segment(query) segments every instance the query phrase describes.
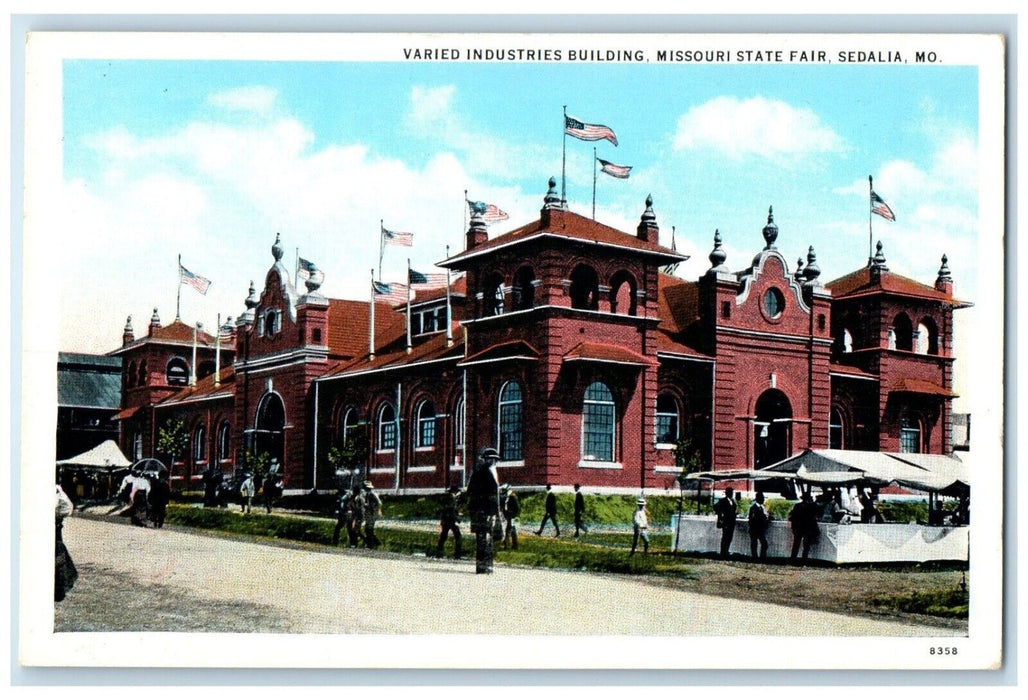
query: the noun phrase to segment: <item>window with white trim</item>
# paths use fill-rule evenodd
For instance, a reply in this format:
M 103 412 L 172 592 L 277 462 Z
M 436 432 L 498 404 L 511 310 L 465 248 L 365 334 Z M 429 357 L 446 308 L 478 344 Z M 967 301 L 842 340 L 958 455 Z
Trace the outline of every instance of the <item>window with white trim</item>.
M 903 416 L 900 422 L 900 453 L 920 453 L 922 450 L 922 433 L 920 421 L 913 417 L 909 416 Z
M 499 450 L 502 461 L 518 461 L 523 459 L 522 440 L 523 421 L 522 416 L 522 390 L 520 384 L 514 381 L 510 381 L 503 386 L 499 394 L 498 407 L 498 434 Z
M 217 440 L 217 456 L 219 461 L 228 461 L 231 456 L 231 424 L 226 420 L 219 425 Z
M 198 463 L 206 461 L 207 457 L 206 446 L 206 430 L 204 425 L 200 424 L 195 428 L 193 436 L 193 453 L 194 463 Z
M 393 406 L 389 403 L 384 403 L 379 410 L 378 425 L 378 450 L 383 451 L 394 450 L 396 447 L 396 415 Z
M 830 412 L 829 429 L 829 449 L 844 449 L 844 426 L 842 413 L 839 408 L 833 407 Z
M 614 462 L 615 450 L 615 434 L 616 416 L 614 398 L 608 387 L 603 382 L 594 382 L 586 388 L 583 400 L 582 425 L 582 461 Z
M 457 449 L 462 449 L 465 443 L 465 401 L 462 395 L 456 405 L 454 416 L 454 444 Z
M 678 402 L 671 393 L 662 393 L 657 397 L 656 412 L 656 443 L 666 445 L 672 445 L 678 442 L 679 435 L 679 409 Z
M 168 361 L 166 369 L 166 380 L 168 385 L 187 385 L 189 376 L 189 365 L 182 357 L 175 357 Z
M 434 405 L 431 401 L 425 400 L 418 405 L 416 413 L 416 423 L 415 448 L 421 449 L 434 447 L 435 443 L 436 421 L 436 416 Z

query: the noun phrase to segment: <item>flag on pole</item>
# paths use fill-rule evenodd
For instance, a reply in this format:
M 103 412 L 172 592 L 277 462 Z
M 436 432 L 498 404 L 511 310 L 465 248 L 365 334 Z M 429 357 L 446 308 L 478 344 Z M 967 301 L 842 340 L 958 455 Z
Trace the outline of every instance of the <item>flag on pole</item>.
M 408 302 L 409 289 L 407 285 L 400 283 L 384 283 L 373 280 L 373 287 L 374 293 L 378 300 L 384 301 L 392 305 L 398 305 Z
M 598 161 L 601 165 L 601 170 L 605 173 L 619 179 L 627 179 L 632 166 L 623 166 L 612 163 L 603 159 L 597 158 Z
M 509 219 L 509 215 L 495 205 L 484 202 L 467 200 L 470 210 L 472 214 L 477 213 L 481 214 L 484 222 L 488 224 Z
M 307 260 L 302 257 L 298 257 L 298 267 L 297 276 L 305 280 L 314 277 L 315 281 L 319 281 L 323 279 L 325 273 L 311 261 Z
M 446 283 L 446 273 L 423 273 L 410 269 L 408 273 L 408 281 L 411 287 L 416 290 L 421 289 L 430 289 L 443 287 Z
M 616 136 L 612 129 L 604 125 L 594 124 L 587 124 L 576 118 L 571 116 L 565 115 L 565 133 L 581 140 L 590 141 L 607 140 L 617 147 L 618 141 Z
M 193 288 L 202 295 L 206 294 L 211 284 L 211 281 L 188 270 L 179 263 L 180 273 L 180 281 L 185 284 Z
M 400 232 L 382 228 L 382 234 L 384 242 L 389 245 L 396 245 L 409 247 L 412 246 L 413 238 L 413 234 L 410 232 Z
M 870 194 L 871 206 L 871 212 L 878 215 L 887 220 L 892 221 L 896 220 L 895 214 L 886 202 L 872 190 Z

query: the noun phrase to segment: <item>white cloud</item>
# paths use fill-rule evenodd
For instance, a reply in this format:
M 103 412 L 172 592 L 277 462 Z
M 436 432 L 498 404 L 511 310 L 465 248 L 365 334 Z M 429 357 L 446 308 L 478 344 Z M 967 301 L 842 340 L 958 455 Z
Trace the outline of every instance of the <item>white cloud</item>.
M 676 150 L 714 150 L 734 159 L 741 159 L 755 156 L 776 161 L 825 153 L 838 153 L 846 149 L 843 139 L 829 127 L 824 124 L 816 113 L 809 109 L 795 107 L 779 100 L 757 97 L 746 99 L 722 96 L 691 109 L 679 118 L 673 143 Z
M 263 115 L 269 113 L 274 106 L 277 98 L 277 91 L 271 88 L 263 86 L 246 86 L 213 93 L 208 96 L 208 103 L 213 106 L 230 111 L 247 112 Z

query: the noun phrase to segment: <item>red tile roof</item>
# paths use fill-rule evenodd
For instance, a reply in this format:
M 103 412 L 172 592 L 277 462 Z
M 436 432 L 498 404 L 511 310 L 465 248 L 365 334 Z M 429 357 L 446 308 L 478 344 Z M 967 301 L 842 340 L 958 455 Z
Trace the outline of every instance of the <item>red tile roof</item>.
M 425 302 L 434 300 L 445 299 L 446 295 L 446 288 L 443 286 L 436 288 L 416 290 L 414 300 L 414 306 Z M 467 290 L 467 283 L 466 276 L 462 274 L 451 282 L 450 289 L 451 296 L 466 296 Z M 404 308 L 404 304 L 397 308 Z
M 495 344 L 465 358 L 461 364 L 468 364 L 491 360 L 532 358 L 536 359 L 541 355 L 532 345 L 523 340 L 514 340 Z
M 361 301 L 330 299 L 328 318 L 328 344 L 330 356 L 348 360 L 368 354 L 370 311 L 368 301 Z M 392 308 L 388 303 L 376 302 L 375 313 L 375 325 L 376 347 L 383 346 L 395 340 L 398 335 L 405 335 L 405 316 Z
M 871 268 L 865 267 L 828 283 L 826 287 L 830 290 L 833 298 L 838 299 L 876 294 L 889 294 L 942 301 L 956 304 L 960 303 L 950 295 L 909 278 L 887 271 L 881 272 L 879 281 L 874 281 L 871 276 Z
M 192 343 L 194 330 L 193 326 L 186 324 L 179 319 L 166 326 L 156 329 L 146 337 L 155 340 L 165 340 Z M 213 347 L 215 343 L 214 337 L 203 331 L 198 331 L 196 335 L 197 343 Z
M 659 323 L 657 329 L 657 351 L 707 359 L 711 359 L 709 355 L 689 345 L 689 338 L 694 336 L 695 325 L 699 322 L 699 286 L 697 282 L 692 282 L 662 273 L 658 279 L 658 305 Z
M 899 378 L 893 385 L 890 391 L 897 393 L 913 393 L 926 394 L 951 398 L 957 396 L 955 393 L 941 386 L 929 381 L 911 378 Z
M 369 358 L 366 337 L 362 355 L 356 359 L 339 363 L 321 378 L 327 378 L 375 370 L 404 367 L 427 361 L 449 358 L 457 359 L 463 356 L 463 338 L 459 335 L 455 335 L 452 345 L 448 346 L 445 333 L 438 333 L 425 337 L 415 339 L 410 354 L 406 350 L 406 338 L 405 319 L 400 314 L 399 334 L 388 343 L 377 347 L 374 358 Z
M 499 235 L 470 250 L 466 250 L 446 260 L 442 265 L 461 269 L 463 261 L 487 251 L 520 243 L 541 235 L 547 235 L 569 240 L 632 249 L 642 253 L 655 254 L 666 263 L 684 260 L 688 257 L 658 244 L 645 241 L 632 234 L 624 232 L 567 210 L 550 210 L 550 226 L 544 226 L 541 218 L 533 222 L 507 233 Z
M 212 397 L 227 398 L 234 395 L 235 387 L 235 371 L 232 365 L 221 369 L 219 374 L 220 380 L 220 385 L 215 387 L 213 374 L 197 380 L 195 386 L 187 386 L 158 403 L 158 405 L 163 405 L 188 401 L 194 401 Z
M 582 342 L 564 355 L 563 361 L 594 361 L 641 366 L 653 364 L 655 361 L 628 349 L 616 346 L 591 342 Z
M 832 362 L 829 369 L 830 373 L 848 376 L 873 379 L 879 379 L 878 375 L 874 374 L 853 366 Z

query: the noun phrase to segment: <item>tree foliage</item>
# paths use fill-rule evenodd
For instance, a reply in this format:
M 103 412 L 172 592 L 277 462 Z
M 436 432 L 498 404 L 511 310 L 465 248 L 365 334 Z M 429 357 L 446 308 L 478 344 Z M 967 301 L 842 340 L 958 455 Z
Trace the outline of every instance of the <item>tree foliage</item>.
M 179 418 L 170 418 L 165 421 L 158 431 L 156 448 L 159 453 L 165 455 L 169 458 L 169 464 L 174 464 L 178 456 L 186 452 L 189 442 L 189 436 L 185 421 Z

